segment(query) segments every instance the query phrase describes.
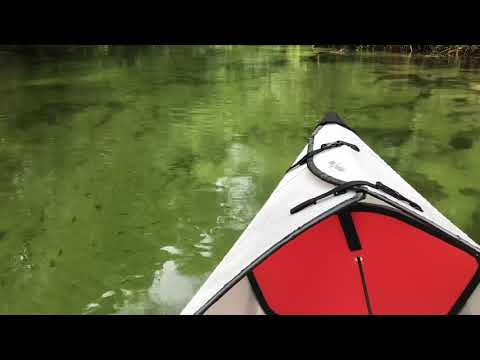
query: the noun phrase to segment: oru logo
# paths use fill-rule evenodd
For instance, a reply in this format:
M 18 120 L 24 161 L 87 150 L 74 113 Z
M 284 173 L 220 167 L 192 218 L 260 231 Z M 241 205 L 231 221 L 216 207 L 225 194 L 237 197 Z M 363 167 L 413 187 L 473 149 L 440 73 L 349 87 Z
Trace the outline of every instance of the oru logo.
M 332 168 L 336 170 L 341 172 L 345 171 L 345 168 L 335 161 L 334 162 L 333 160 L 328 162 L 329 168 Z

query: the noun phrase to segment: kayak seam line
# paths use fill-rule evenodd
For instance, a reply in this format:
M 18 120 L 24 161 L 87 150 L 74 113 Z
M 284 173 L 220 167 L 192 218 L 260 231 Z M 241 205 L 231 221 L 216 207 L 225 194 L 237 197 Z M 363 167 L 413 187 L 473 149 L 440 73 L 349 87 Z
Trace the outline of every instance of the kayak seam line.
M 362 264 L 363 260 L 361 256 L 356 256 L 356 261 L 358 265 L 358 269 L 360 274 L 362 285 L 363 290 L 366 303 L 368 312 L 369 315 L 373 315 L 371 304 L 369 296 L 368 289 L 366 283 L 365 275 L 364 273 Z

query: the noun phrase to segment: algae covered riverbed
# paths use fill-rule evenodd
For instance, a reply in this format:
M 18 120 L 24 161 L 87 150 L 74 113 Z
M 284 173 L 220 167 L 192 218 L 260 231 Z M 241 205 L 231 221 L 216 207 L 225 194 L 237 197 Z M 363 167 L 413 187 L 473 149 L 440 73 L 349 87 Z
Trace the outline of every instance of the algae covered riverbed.
M 478 158 L 480 154 L 480 69 L 439 59 L 418 59 L 381 53 L 313 56 L 309 46 L 119 46 L 30 55 L 6 48 L 0 51 L 0 298 L 0 313 L 73 314 L 177 314 L 250 222 L 305 143 L 315 123 L 326 111 L 336 111 L 350 123 L 370 146 L 443 213 L 473 238 L 480 240 L 480 170 Z

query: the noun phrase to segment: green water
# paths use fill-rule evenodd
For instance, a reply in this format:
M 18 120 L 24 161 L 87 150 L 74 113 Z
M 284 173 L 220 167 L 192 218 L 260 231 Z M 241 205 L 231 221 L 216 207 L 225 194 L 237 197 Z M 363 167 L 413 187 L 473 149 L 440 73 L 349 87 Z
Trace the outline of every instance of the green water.
M 447 216 L 474 239 L 480 239 L 480 141 L 480 70 L 471 65 L 430 59 L 383 55 L 324 55 L 312 60 L 310 47 L 288 46 L 253 47 L 231 46 L 220 47 L 148 46 L 140 47 L 102 47 L 32 52 L 1 48 L 0 61 L 0 313 L 95 314 L 177 314 L 246 227 L 304 145 L 315 123 L 327 111 L 336 110 L 383 158 Z

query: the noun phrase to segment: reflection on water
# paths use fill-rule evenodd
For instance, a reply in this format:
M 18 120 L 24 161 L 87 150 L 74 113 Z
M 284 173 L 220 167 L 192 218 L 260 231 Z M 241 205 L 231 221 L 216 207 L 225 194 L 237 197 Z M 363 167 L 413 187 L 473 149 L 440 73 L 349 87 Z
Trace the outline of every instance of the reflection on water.
M 156 314 L 177 314 L 243 231 L 303 147 L 316 121 L 327 111 L 334 110 L 347 119 L 365 141 L 438 208 L 475 239 L 480 239 L 479 172 L 478 163 L 479 149 L 480 71 L 477 64 L 383 54 L 371 55 L 322 55 L 312 58 L 309 46 L 243 46 L 107 46 L 103 47 L 9 49 L 0 51 L 0 262 L 0 313 Z
M 132 290 L 120 289 L 119 299 L 113 307 L 115 314 L 170 314 L 179 313 L 182 308 L 182 304 L 186 304 L 194 294 L 196 290 L 206 278 L 206 276 L 185 276 L 178 271 L 174 260 L 169 260 L 162 264 L 162 269 L 155 271 L 153 275 L 153 281 L 147 290 L 141 290 L 134 293 Z M 109 297 L 115 294 L 114 292 L 109 292 Z M 96 307 L 101 307 L 98 303 Z
M 162 269 L 155 272 L 153 282 L 148 291 L 148 293 L 150 300 L 157 304 L 168 307 L 176 308 L 180 304 L 186 303 L 194 294 L 199 278 L 186 276 L 178 272 L 175 262 L 170 260 L 164 263 Z M 180 309 L 175 309 L 179 311 Z

